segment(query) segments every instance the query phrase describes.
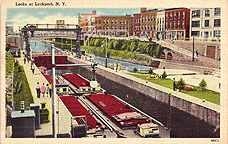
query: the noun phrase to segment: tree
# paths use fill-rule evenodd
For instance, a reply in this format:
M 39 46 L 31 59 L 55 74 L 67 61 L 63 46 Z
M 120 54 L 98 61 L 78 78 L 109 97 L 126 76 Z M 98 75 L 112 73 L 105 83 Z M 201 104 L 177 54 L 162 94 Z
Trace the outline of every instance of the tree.
M 176 87 L 178 90 L 179 88 L 179 92 L 180 91 L 184 89 L 186 84 L 184 80 L 182 78 L 177 82 Z
M 207 84 L 205 80 L 204 79 L 200 82 L 199 86 L 203 89 L 201 90 L 205 90 L 205 89 L 207 86 Z
M 167 75 L 165 70 L 161 76 L 164 80 L 167 76 Z
M 133 73 L 137 73 L 138 71 L 136 67 L 134 67 L 133 72 Z
M 147 73 L 149 74 L 153 74 L 153 72 L 154 74 L 153 69 L 150 68 L 149 72 Z

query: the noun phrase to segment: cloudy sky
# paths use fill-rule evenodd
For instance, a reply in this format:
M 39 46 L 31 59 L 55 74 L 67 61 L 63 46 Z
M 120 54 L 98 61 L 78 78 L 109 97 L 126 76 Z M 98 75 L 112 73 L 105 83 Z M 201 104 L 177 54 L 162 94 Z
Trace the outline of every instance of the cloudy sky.
M 83 13 L 92 13 L 93 10 L 96 10 L 98 15 L 123 15 L 130 14 L 132 15 L 136 13 L 140 13 L 140 8 L 98 8 L 94 9 L 88 8 L 8 8 L 7 11 L 7 22 L 13 22 L 14 24 L 14 28 L 17 32 L 19 26 L 23 26 L 27 24 L 55 24 L 57 19 L 58 20 L 65 20 L 66 25 L 67 24 L 77 24 L 78 22 L 77 20 L 78 14 Z

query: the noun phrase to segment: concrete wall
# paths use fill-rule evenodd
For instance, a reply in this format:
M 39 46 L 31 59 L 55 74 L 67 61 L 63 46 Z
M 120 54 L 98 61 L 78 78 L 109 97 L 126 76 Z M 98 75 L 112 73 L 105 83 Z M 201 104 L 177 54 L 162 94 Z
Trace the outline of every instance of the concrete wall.
M 171 106 L 186 112 L 210 124 L 214 126 L 219 126 L 220 120 L 220 113 L 201 106 L 182 99 L 176 97 L 167 93 L 151 87 L 149 87 L 145 85 L 132 80 L 128 79 L 107 71 L 97 68 L 97 73 L 111 80 L 122 84 L 127 86 L 128 87 L 136 90 L 141 92 L 141 93 L 145 94 L 158 101 L 164 103 L 168 104 L 169 94 L 170 96 L 170 104 Z M 78 63 L 78 61 L 74 60 L 68 58 L 68 60 L 74 63 Z M 90 69 L 88 66 L 87 69 Z

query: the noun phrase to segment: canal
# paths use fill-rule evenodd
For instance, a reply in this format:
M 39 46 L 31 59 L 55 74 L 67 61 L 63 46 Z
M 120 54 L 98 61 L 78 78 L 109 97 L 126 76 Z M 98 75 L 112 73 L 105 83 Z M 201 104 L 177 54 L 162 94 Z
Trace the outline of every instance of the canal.
M 139 91 L 130 88 L 117 82 L 111 81 L 104 76 L 97 73 L 97 78 L 102 87 L 106 90 L 108 94 L 113 94 L 121 98 L 136 107 L 158 120 L 162 122 L 165 125 L 167 125 L 167 119 L 168 105 L 157 101 L 148 96 L 143 94 Z M 171 137 L 174 138 L 216 138 L 220 137 L 220 132 L 214 133 L 214 129 L 215 127 L 210 125 L 199 119 L 189 114 L 175 108 L 171 108 Z M 68 67 L 68 71 L 58 71 L 59 74 L 67 72 L 78 73 L 90 80 L 92 77 L 92 71 L 84 67 Z M 32 51 L 48 51 L 51 47 L 38 41 L 37 40 L 32 49 L 35 49 Z M 141 65 L 130 64 L 127 62 L 122 62 L 123 66 L 126 63 L 127 66 L 132 67 L 138 66 L 141 67 Z M 121 61 L 117 60 L 109 59 L 108 62 L 113 63 Z M 106 58 L 96 57 L 96 59 L 102 61 Z M 144 68 L 146 67 L 142 67 L 142 69 Z

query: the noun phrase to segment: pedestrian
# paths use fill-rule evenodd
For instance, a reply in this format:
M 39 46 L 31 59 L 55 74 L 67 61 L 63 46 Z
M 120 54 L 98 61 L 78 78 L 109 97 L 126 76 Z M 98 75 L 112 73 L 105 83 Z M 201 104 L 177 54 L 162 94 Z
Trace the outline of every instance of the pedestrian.
M 24 64 L 26 64 L 26 55 L 24 58 Z
M 49 84 L 46 84 L 46 92 L 48 98 L 49 87 Z
M 219 90 L 221 87 L 221 83 L 219 83 Z
M 31 61 L 31 71 L 32 69 L 33 61 Z
M 173 79 L 173 91 L 175 91 L 176 87 L 176 82 L 174 77 Z
M 33 63 L 31 68 L 32 70 L 33 75 L 35 71 L 35 67 Z
M 52 90 L 52 86 L 53 85 L 49 84 L 49 92 L 51 98 Z
M 198 58 L 198 50 L 196 50 L 196 55 Z
M 43 94 L 43 98 L 44 97 L 46 90 L 46 86 L 45 88 L 44 82 L 41 88 L 41 93 Z
M 40 98 L 40 86 L 38 81 L 36 87 L 37 94 L 37 98 Z

